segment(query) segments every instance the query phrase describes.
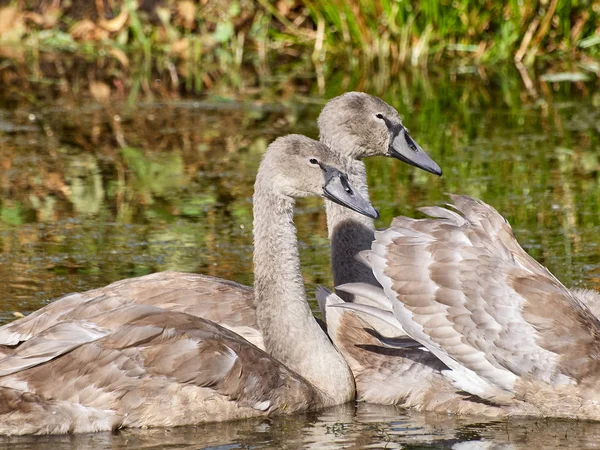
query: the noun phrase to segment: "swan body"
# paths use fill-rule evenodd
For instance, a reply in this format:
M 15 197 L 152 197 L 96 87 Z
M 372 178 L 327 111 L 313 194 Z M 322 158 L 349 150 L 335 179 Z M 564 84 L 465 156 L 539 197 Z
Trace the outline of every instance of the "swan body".
M 156 426 L 173 426 L 223 420 L 243 419 L 271 413 L 296 411 L 325 402 L 323 396 L 304 379 L 268 355 L 222 327 L 198 317 L 145 305 L 128 305 L 95 317 L 92 323 L 82 320 L 58 323 L 41 333 L 0 361 L 3 375 L 0 379 L 0 434 L 56 434 L 104 431 L 127 427 Z M 58 344 L 48 351 L 49 342 Z M 69 345 L 59 345 L 69 339 Z
M 172 297 L 147 292 L 150 304 L 136 304 L 119 297 L 120 285 L 65 297 L 61 301 L 68 312 L 62 317 L 51 304 L 37 312 L 17 333 L 1 329 L 5 341 L 0 362 L 0 434 L 51 434 L 88 432 L 126 427 L 183 425 L 212 421 L 223 421 L 277 413 L 287 413 L 339 404 L 352 400 L 355 394 L 353 378 L 349 368 L 313 318 L 306 300 L 300 268 L 293 217 L 294 199 L 303 196 L 325 196 L 365 214 L 376 216 L 376 211 L 362 198 L 338 169 L 338 160 L 325 145 L 299 135 L 291 135 L 273 142 L 263 157 L 256 180 L 254 197 L 255 277 L 254 302 L 267 353 L 253 345 L 241 336 L 215 323 L 171 307 Z M 147 281 L 160 284 L 165 277 L 150 277 Z M 46 308 L 51 312 L 49 321 L 44 320 Z M 237 293 L 241 287 L 230 285 Z
M 323 290 L 317 294 L 325 297 L 327 312 L 327 331 L 332 341 L 346 360 L 354 375 L 358 401 L 363 402 L 398 406 L 415 410 L 448 414 L 474 415 L 499 418 L 508 416 L 510 411 L 481 401 L 469 393 L 457 389 L 444 374 L 448 368 L 419 342 L 407 335 L 391 311 L 367 305 L 345 302 L 335 294 Z M 389 334 L 392 338 L 379 334 L 380 327 L 373 327 L 373 319 L 384 321 L 397 331 Z M 337 288 L 355 292 L 354 288 L 342 285 Z
M 503 414 L 600 420 L 600 321 L 595 313 L 600 295 L 592 291 L 568 289 L 544 267 L 527 254 L 518 243 L 508 222 L 491 206 L 469 197 L 453 195 L 450 208 L 433 207 L 422 210 L 432 218 L 416 220 L 404 217 L 394 219 L 389 229 L 378 233 L 367 258 L 386 295 L 392 302 L 392 310 L 403 331 L 427 349 L 430 356 L 445 367 L 435 371 L 459 392 L 464 392 L 501 410 Z M 449 412 L 461 412 L 452 407 Z

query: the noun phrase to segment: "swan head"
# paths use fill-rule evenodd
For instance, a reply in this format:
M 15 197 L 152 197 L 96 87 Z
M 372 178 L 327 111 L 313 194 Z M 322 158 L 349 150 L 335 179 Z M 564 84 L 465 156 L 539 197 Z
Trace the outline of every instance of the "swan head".
M 342 153 L 347 157 L 358 159 L 373 156 L 385 156 L 392 157 L 436 175 L 442 175 L 442 170 L 413 139 L 404 125 L 396 109 L 377 97 L 362 92 L 349 92 L 330 100 L 323 109 L 318 119 L 321 141 L 330 146 L 333 151 Z
M 368 217 L 375 218 L 379 217 L 378 213 L 372 206 L 349 181 L 342 168 L 343 162 L 340 157 L 332 152 L 326 145 L 302 135 L 288 135 L 277 139 L 269 145 L 260 166 L 255 188 L 265 188 L 277 195 L 293 199 L 301 197 L 316 196 L 325 198 L 344 206 Z

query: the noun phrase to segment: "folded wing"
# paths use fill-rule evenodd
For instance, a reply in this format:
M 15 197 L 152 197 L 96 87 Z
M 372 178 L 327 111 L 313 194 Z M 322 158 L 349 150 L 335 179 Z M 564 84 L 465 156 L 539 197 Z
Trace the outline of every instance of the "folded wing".
M 520 376 L 553 384 L 575 384 L 598 370 L 600 323 L 587 307 L 546 269 L 529 256 L 518 243 L 507 221 L 490 206 L 466 196 L 452 196 L 453 204 L 448 209 L 439 207 L 425 208 L 424 212 L 433 218 L 417 220 L 404 217 L 395 218 L 390 229 L 377 233 L 369 258 L 377 278 L 393 303 L 394 314 L 409 335 L 424 345 L 451 369 L 447 374 L 459 388 L 476 395 L 497 401 L 510 400 L 515 382 Z

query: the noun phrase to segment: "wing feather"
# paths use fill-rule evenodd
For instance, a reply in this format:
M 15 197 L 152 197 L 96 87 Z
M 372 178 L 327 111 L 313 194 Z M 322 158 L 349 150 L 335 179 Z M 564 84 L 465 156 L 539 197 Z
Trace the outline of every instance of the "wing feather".
M 438 219 L 411 219 L 400 217 L 393 220 L 391 228 L 378 234 L 370 257 L 377 277 L 389 297 L 394 299 L 394 313 L 408 333 L 440 358 L 454 373 L 448 375 L 472 393 L 481 388 L 491 397 L 498 395 L 496 387 L 509 393 L 517 377 L 528 376 L 553 384 L 572 383 L 579 381 L 598 370 L 598 340 L 600 325 L 596 317 L 545 268 L 528 255 L 518 244 L 507 221 L 490 206 L 465 196 L 451 196 L 456 212 L 440 208 L 423 210 Z M 476 384 L 476 388 L 469 390 L 467 380 Z
M 319 393 L 302 378 L 264 352 L 228 330 L 206 320 L 183 313 L 168 311 L 146 305 L 128 305 L 96 318 L 91 339 L 70 344 L 66 338 L 80 335 L 89 326 L 83 320 L 56 325 L 18 348 L 14 358 L 45 356 L 44 360 L 0 376 L 0 405 L 5 395 L 37 396 L 48 401 L 47 410 L 60 404 L 61 425 L 56 425 L 52 415 L 44 411 L 31 415 L 20 415 L 18 403 L 11 400 L 11 406 L 0 412 L 0 430 L 18 430 L 13 421 L 28 419 L 44 430 L 55 429 L 46 432 L 65 432 L 65 423 L 74 431 L 86 431 L 91 424 L 77 419 L 97 411 L 105 411 L 105 417 L 112 417 L 103 426 L 110 428 L 125 426 L 170 426 L 239 418 L 280 411 L 293 412 L 319 402 Z M 65 338 L 48 352 L 37 341 L 53 333 Z M 99 330 L 99 323 L 111 327 Z M 4 368 L 0 360 L 0 371 Z
M 81 293 L 67 295 L 34 312 L 26 317 L 0 328 L 0 345 L 13 346 L 25 341 L 56 324 L 63 321 L 85 319 L 90 320 L 112 310 L 116 310 L 127 305 L 144 305 L 157 307 L 169 311 L 183 312 L 217 322 L 230 329 L 242 330 L 247 329 L 249 333 L 241 333 L 260 346 L 263 338 L 252 331 L 257 329 L 252 289 L 237 283 L 208 276 L 177 272 L 161 272 L 145 276 L 118 281 L 105 287 Z

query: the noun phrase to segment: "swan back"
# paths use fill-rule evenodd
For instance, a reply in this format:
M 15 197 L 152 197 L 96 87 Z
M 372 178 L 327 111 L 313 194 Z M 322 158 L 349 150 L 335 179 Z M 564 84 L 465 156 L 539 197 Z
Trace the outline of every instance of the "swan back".
M 95 320 L 93 334 L 84 320 L 68 323 L 68 331 L 63 323 L 56 324 L 40 334 L 39 339 L 69 333 L 75 339 L 61 351 L 57 348 L 52 349 L 54 353 L 33 352 L 31 346 L 38 339 L 34 338 L 0 363 L 2 369 L 11 361 L 29 361 L 29 368 L 0 377 L 0 398 L 9 402 L 10 412 L 0 423 L 0 434 L 50 434 L 107 430 L 123 427 L 154 426 L 173 426 L 249 417 L 271 413 L 304 409 L 318 403 L 320 395 L 301 377 L 233 333 L 201 318 L 145 305 L 129 305 L 103 314 Z
M 129 279 L 121 280 L 104 287 L 84 292 L 69 294 L 57 300 L 19 320 L 10 323 L 0 328 L 0 346 L 14 346 L 35 336 L 59 322 L 80 319 L 90 320 L 103 313 L 130 304 L 144 304 L 158 307 L 165 310 L 183 312 L 214 321 L 239 334 L 260 348 L 264 348 L 261 335 L 257 328 L 255 315 L 252 289 L 238 283 L 209 276 L 179 272 L 166 271 Z
M 573 385 L 595 377 L 600 368 L 600 323 L 587 307 L 549 272 L 526 253 L 517 242 L 508 222 L 490 206 L 466 196 L 452 196 L 453 204 L 447 209 L 436 207 L 423 210 L 435 219 L 396 218 L 388 230 L 377 233 L 369 259 L 388 297 L 393 300 L 393 312 L 409 335 L 423 344 L 452 370 L 447 374 L 459 388 L 485 398 L 501 402 L 512 400 L 517 381 L 532 380 L 552 386 Z

